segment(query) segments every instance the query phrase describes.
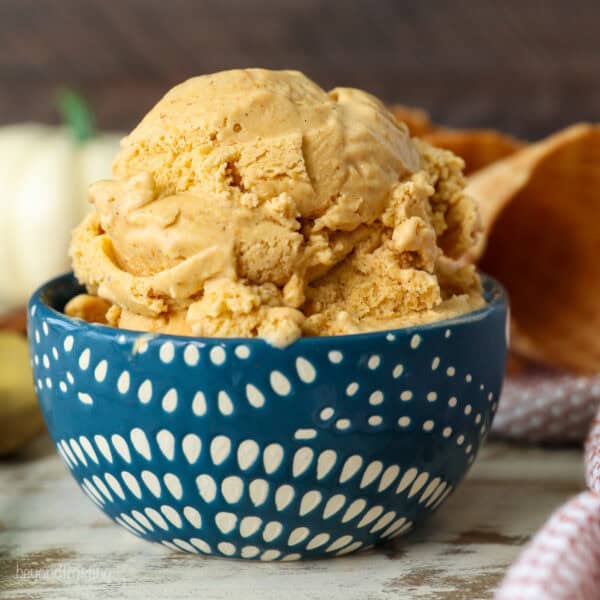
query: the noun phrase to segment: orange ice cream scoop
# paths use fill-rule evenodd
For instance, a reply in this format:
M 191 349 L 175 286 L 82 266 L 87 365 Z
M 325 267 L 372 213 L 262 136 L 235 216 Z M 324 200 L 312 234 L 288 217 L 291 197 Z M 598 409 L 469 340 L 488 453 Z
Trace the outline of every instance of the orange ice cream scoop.
M 70 249 L 75 272 L 91 296 L 111 303 L 105 321 L 124 328 L 202 336 L 261 336 L 278 345 L 286 345 L 301 335 L 324 335 L 387 328 L 434 320 L 466 312 L 484 304 L 474 267 L 462 265 L 461 258 L 477 241 L 479 222 L 475 205 L 463 192 L 462 161 L 451 153 L 410 138 L 408 131 L 376 98 L 358 89 L 338 88 L 327 93 L 299 72 L 250 69 L 229 71 L 190 79 L 170 90 L 123 141 L 113 165 L 113 179 L 92 185 L 89 198 L 96 208 L 75 231 Z

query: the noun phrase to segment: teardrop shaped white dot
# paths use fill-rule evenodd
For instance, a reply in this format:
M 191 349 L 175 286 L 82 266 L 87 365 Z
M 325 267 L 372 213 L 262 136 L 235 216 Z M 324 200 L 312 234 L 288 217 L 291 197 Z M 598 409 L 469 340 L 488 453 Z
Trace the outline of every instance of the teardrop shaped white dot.
M 435 492 L 431 495 L 427 501 L 425 506 L 428 507 L 435 503 L 442 494 L 446 488 L 448 483 L 444 482 L 440 482 L 442 483 L 436 488 Z
M 97 365 L 94 371 L 94 376 L 97 382 L 101 383 L 105 380 L 107 373 L 108 366 L 108 362 L 103 358 Z
M 302 474 L 308 469 L 312 462 L 314 456 L 314 452 L 309 446 L 304 446 L 296 451 L 294 455 L 293 464 L 293 476 L 298 477 Z
M 398 378 L 402 375 L 404 368 L 402 364 L 397 364 L 394 368 L 392 372 L 392 375 L 394 379 Z
M 247 345 L 240 345 L 235 348 L 234 352 L 237 357 L 243 360 L 247 359 L 250 355 L 250 351 Z
M 416 477 L 418 473 L 417 469 L 413 467 L 407 470 L 402 477 L 396 490 L 397 495 L 398 494 L 404 491 L 413 481 Z
M 223 364 L 226 360 L 226 354 L 224 349 L 220 346 L 215 346 L 209 351 L 209 356 L 211 361 L 214 365 L 219 366 Z
M 292 501 L 295 495 L 295 491 L 293 487 L 289 485 L 285 484 L 279 487 L 276 491 L 275 496 L 275 504 L 278 511 L 284 510 Z
M 262 407 L 264 405 L 265 401 L 264 395 L 255 386 L 251 384 L 246 384 L 246 394 L 248 401 L 253 407 L 258 408 Z
M 283 458 L 284 453 L 283 448 L 280 444 L 272 443 L 265 448 L 263 454 L 263 464 L 266 474 L 273 474 L 279 467 Z
M 362 467 L 363 461 L 362 457 L 359 455 L 353 455 L 346 460 L 342 469 L 339 479 L 340 483 L 344 483 L 356 474 L 358 470 Z
M 121 474 L 122 479 L 128 488 L 136 498 L 141 499 L 142 494 L 140 486 L 136 478 L 130 473 L 124 470 Z
M 254 516 L 248 516 L 241 519 L 239 529 L 241 537 L 249 537 L 255 534 L 259 529 L 262 524 L 262 519 L 258 517 Z
M 123 371 L 119 377 L 117 384 L 118 391 L 122 394 L 124 394 L 128 392 L 130 385 L 130 376 L 128 371 Z
M 380 365 L 381 361 L 381 359 L 379 355 L 372 355 L 369 359 L 367 364 L 369 369 L 373 370 L 377 369 Z
M 382 533 L 380 537 L 384 538 L 392 534 L 406 523 L 406 519 L 405 517 L 401 517 L 395 521 Z
M 379 517 L 383 513 L 384 509 L 382 506 L 378 505 L 369 509 L 357 524 L 357 528 L 363 527 L 369 524 Z
M 432 479 L 427 486 L 417 502 L 421 503 L 425 502 L 439 485 L 441 480 L 438 476 L 437 478 Z
M 109 463 L 113 462 L 112 454 L 109 445 L 105 437 L 98 434 L 94 436 L 94 441 L 97 447 L 100 452 Z
M 237 451 L 237 458 L 240 469 L 244 471 L 250 468 L 255 462 L 258 456 L 260 449 L 256 441 L 249 439 L 241 442 Z
M 337 453 L 332 450 L 326 450 L 320 453 L 317 463 L 317 479 L 319 480 L 323 479 L 326 475 L 330 473 L 337 461 Z
M 186 506 L 183 510 L 184 516 L 189 523 L 194 527 L 198 529 L 202 527 L 202 519 L 200 513 L 194 507 L 190 506 Z
M 306 527 L 298 527 L 293 529 L 290 534 L 288 538 L 288 545 L 293 546 L 298 544 L 302 542 L 307 538 L 311 531 Z
M 296 360 L 296 369 L 299 377 L 301 381 L 308 384 L 313 382 L 316 378 L 316 370 L 312 364 L 306 359 L 302 357 L 298 357 Z
M 342 494 L 334 494 L 327 502 L 323 511 L 323 519 L 326 519 L 337 513 L 338 511 L 342 509 L 346 502 L 346 497 Z
M 113 500 L 112 494 L 110 492 L 107 487 L 104 483 L 97 475 L 92 475 L 92 479 L 96 487 L 103 495 L 107 499 L 112 502 Z
M 183 495 L 183 490 L 181 482 L 175 474 L 171 473 L 166 473 L 163 478 L 163 482 L 170 493 L 176 500 L 180 500 Z
M 400 472 L 400 467 L 397 465 L 392 465 L 385 470 L 382 476 L 378 487 L 378 491 L 381 492 L 388 488 L 396 479 Z
M 197 416 L 204 416 L 207 411 L 207 406 L 204 394 L 199 390 L 195 395 L 192 404 L 192 409 L 193 413 Z
M 274 540 L 282 534 L 283 528 L 282 524 L 277 521 L 271 521 L 266 524 L 262 534 L 263 538 L 266 542 L 270 542 Z
M 263 479 L 255 479 L 250 483 L 249 488 L 249 492 L 251 500 L 254 506 L 259 506 L 263 504 L 266 500 L 269 492 L 269 485 L 267 481 Z
M 327 543 L 330 539 L 330 535 L 326 533 L 320 533 L 313 537 L 307 545 L 305 550 L 312 550 L 322 546 Z
M 244 546 L 241 551 L 241 555 L 243 558 L 250 559 L 255 557 L 260 553 L 260 549 L 258 547 L 249 545 L 250 546 Z
M 169 430 L 163 429 L 157 433 L 156 438 L 158 444 L 161 451 L 166 458 L 171 461 L 174 457 L 175 447 L 175 442 L 173 434 Z
M 90 358 L 91 352 L 89 348 L 85 348 L 87 349 L 84 349 L 79 358 L 79 362 L 78 363 L 81 370 L 87 370 L 89 366 L 90 362 Z
M 209 544 L 203 540 L 199 538 L 190 538 L 190 542 L 198 549 L 202 552 L 206 553 L 207 554 L 211 553 L 211 548 Z
M 384 398 L 382 391 L 378 390 L 376 390 L 370 395 L 369 400 L 369 404 L 373 405 L 374 406 L 379 405 L 383 402 Z
M 183 522 L 178 512 L 172 507 L 168 505 L 161 506 L 161 511 L 168 521 L 176 527 L 181 529 Z
M 421 342 L 421 336 L 417 334 L 416 334 L 412 336 L 410 343 L 410 348 L 414 349 L 418 348 Z
M 231 448 L 231 440 L 226 436 L 222 435 L 218 435 L 211 441 L 210 448 L 210 452 L 213 463 L 218 466 L 224 462 L 230 454 Z
M 194 464 L 197 461 L 200 454 L 202 445 L 201 440 L 196 434 L 191 433 L 185 435 L 182 441 L 182 447 L 183 453 L 187 460 L 190 465 Z
M 146 517 L 144 514 L 139 511 L 135 510 L 132 510 L 132 515 L 136 520 L 138 522 L 145 528 L 150 531 L 154 531 L 154 528 L 150 522 Z
M 221 491 L 226 503 L 233 504 L 239 501 L 242 497 L 244 486 L 242 479 L 237 476 L 229 476 L 224 479 L 221 484 Z
M 199 495 L 203 498 L 205 502 L 210 503 L 216 498 L 217 487 L 215 481 L 210 475 L 206 474 L 200 474 L 196 479 L 196 484 L 198 489 Z
M 380 530 L 389 525 L 396 515 L 396 511 L 389 511 L 382 516 L 378 519 L 370 530 L 370 533 L 375 533 Z
M 346 395 L 350 396 L 354 396 L 357 392 L 359 388 L 359 384 L 355 382 L 352 382 L 347 386 L 346 391 Z
M 317 437 L 317 430 L 310 428 L 308 429 L 298 429 L 294 434 L 294 439 L 300 440 L 304 440 L 313 439 Z
M 322 420 L 327 420 L 331 418 L 334 414 L 334 409 L 331 407 L 324 407 L 321 411 L 319 415 Z
M 279 371 L 275 370 L 270 373 L 270 383 L 272 388 L 277 394 L 281 396 L 285 396 L 289 394 L 291 390 L 291 385 L 288 379 Z
M 220 542 L 217 547 L 218 548 L 220 552 L 226 556 L 232 556 L 234 555 L 236 551 L 236 547 L 231 543 L 227 542 Z
M 336 422 L 336 428 L 342 431 L 348 429 L 351 425 L 351 421 L 348 419 L 344 418 L 337 421 Z
M 170 388 L 163 397 L 162 402 L 162 407 L 165 412 L 169 413 L 173 412 L 177 408 L 178 400 L 178 396 L 177 392 L 175 388 Z
M 415 480 L 409 492 L 408 497 L 409 498 L 413 497 L 425 484 L 429 478 L 429 474 L 426 472 L 422 472 Z
M 333 350 L 328 353 L 328 360 L 334 364 L 338 364 L 343 360 L 343 356 L 341 352 L 334 350 Z
M 383 469 L 383 465 L 381 461 L 374 461 L 369 464 L 364 473 L 360 483 L 360 488 L 366 487 L 372 483 L 379 475 Z
M 79 442 L 81 446 L 86 453 L 91 459 L 94 463 L 99 464 L 98 458 L 94 449 L 90 441 L 84 436 L 79 436 Z
M 127 444 L 124 438 L 117 434 L 113 434 L 111 439 L 113 446 L 119 454 L 127 463 L 131 463 L 131 457 L 129 449 Z
M 169 527 L 167 523 L 159 512 L 149 507 L 144 509 L 144 511 L 149 518 L 158 526 L 165 531 L 169 529 Z
M 233 404 L 228 394 L 224 390 L 220 390 L 218 394 L 218 406 L 219 410 L 223 415 L 227 416 L 231 415 L 234 411 Z
M 185 363 L 189 366 L 193 367 L 197 365 L 199 361 L 200 357 L 199 351 L 197 347 L 193 344 L 188 344 L 185 348 L 183 356 Z
M 144 431 L 140 428 L 133 428 L 130 434 L 130 438 L 133 446 L 137 452 L 147 460 L 151 460 L 151 452 L 148 440 Z
M 74 338 L 72 335 L 68 335 L 65 339 L 63 345 L 64 350 L 67 352 L 71 352 L 72 349 L 74 344 Z
M 141 473 L 141 477 L 143 482 L 148 489 L 156 498 L 160 497 L 161 493 L 161 486 L 157 476 L 151 471 L 146 470 Z
M 222 511 L 217 513 L 215 517 L 215 522 L 217 526 L 222 533 L 227 534 L 231 532 L 236 527 L 237 523 L 237 517 L 234 513 Z
M 174 346 L 172 342 L 166 342 L 161 345 L 159 352 L 159 358 L 163 363 L 168 364 L 173 361 L 175 354 L 175 350 Z
M 313 510 L 320 504 L 322 499 L 322 494 L 316 490 L 312 490 L 304 494 L 301 501 L 299 513 L 300 516 L 303 516 L 309 513 Z
M 356 541 L 337 552 L 336 551 L 336 556 L 340 556 L 352 553 L 359 549 L 363 544 L 363 542 L 357 541 Z
M 332 552 L 341 548 L 345 546 L 350 543 L 354 538 L 350 535 L 344 535 L 339 538 L 332 543 L 326 550 L 328 552 Z
M 82 392 L 78 392 L 77 396 L 80 401 L 84 404 L 88 405 L 92 405 L 93 403 L 93 399 L 90 395 L 90 394 Z M 50 387 L 52 386 L 47 386 Z
M 80 462 L 85 466 L 87 466 L 87 460 L 84 455 L 78 443 L 75 439 L 71 438 L 69 441 L 71 447 L 77 456 Z
M 367 504 L 366 500 L 360 498 L 353 501 L 346 510 L 342 518 L 342 523 L 346 523 L 354 518 L 363 511 Z
M 106 473 L 105 478 L 107 482 L 116 495 L 123 500 L 125 499 L 125 495 L 123 491 L 122 487 L 116 478 L 110 473 Z
M 141 383 L 138 389 L 138 398 L 141 403 L 146 404 L 151 401 L 152 395 L 152 385 L 151 380 L 147 379 Z

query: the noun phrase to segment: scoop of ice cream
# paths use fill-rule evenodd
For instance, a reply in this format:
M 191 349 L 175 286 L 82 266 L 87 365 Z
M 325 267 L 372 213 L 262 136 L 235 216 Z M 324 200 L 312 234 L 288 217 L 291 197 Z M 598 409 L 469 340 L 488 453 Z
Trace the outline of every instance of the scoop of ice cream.
M 453 155 L 414 140 L 377 99 L 359 90 L 339 88 L 327 93 L 299 72 L 249 69 L 193 78 L 170 90 L 123 142 L 113 165 L 113 180 L 94 183 L 89 194 L 96 209 L 75 231 L 71 248 L 75 273 L 93 297 L 111 302 L 107 322 L 125 328 L 207 336 L 262 336 L 281 346 L 304 334 L 318 335 L 376 329 L 437 319 L 470 310 L 483 303 L 475 271 L 456 262 L 473 244 L 478 230 L 476 207 L 463 193 L 462 162 Z M 77 314 L 92 301 L 78 299 Z

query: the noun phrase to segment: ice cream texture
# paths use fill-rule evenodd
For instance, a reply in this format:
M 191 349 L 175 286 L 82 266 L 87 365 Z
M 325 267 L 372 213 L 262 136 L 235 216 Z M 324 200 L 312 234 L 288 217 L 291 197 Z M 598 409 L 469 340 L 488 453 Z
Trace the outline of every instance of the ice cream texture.
M 193 78 L 171 89 L 125 139 L 113 164 L 113 179 L 92 184 L 88 195 L 95 208 L 74 231 L 70 252 L 76 276 L 89 293 L 75 298 L 66 307 L 67 314 L 128 329 L 195 336 L 260 337 L 283 347 L 303 335 L 334 335 L 401 327 L 438 320 L 474 310 L 484 304 L 475 268 L 460 261 L 479 236 L 479 218 L 475 204 L 463 191 L 462 159 L 411 137 L 378 99 L 358 89 L 338 88 L 326 92 L 298 71 L 231 70 Z

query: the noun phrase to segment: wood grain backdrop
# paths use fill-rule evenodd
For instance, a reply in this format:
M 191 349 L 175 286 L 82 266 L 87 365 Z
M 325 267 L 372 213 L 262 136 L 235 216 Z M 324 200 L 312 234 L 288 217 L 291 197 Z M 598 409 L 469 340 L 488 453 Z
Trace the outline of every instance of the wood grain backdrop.
M 0 0 L 0 123 L 31 119 L 55 121 L 52 100 L 57 86 L 68 83 L 81 89 L 90 99 L 102 128 L 130 128 L 169 86 L 192 75 L 239 66 L 258 66 L 302 69 L 324 86 L 345 85 L 364 87 L 388 100 L 424 106 L 440 121 L 459 126 L 494 125 L 521 136 L 536 137 L 575 120 L 600 120 L 600 2 L 596 0 L 461 0 L 377 0 L 365 1 L 339 0 Z

